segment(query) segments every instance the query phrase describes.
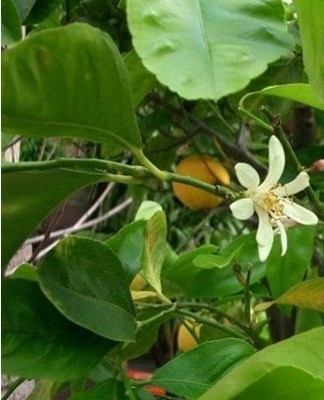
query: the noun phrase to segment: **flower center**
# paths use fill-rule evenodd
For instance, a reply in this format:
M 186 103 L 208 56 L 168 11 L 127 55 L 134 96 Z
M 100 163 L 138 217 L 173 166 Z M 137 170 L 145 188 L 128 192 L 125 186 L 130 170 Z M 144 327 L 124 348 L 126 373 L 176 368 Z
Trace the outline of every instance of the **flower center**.
M 269 212 L 274 218 L 280 218 L 284 216 L 283 209 L 284 208 L 280 201 L 280 197 L 275 194 L 272 190 L 269 190 L 265 195 L 259 202 L 259 203 L 265 211 Z

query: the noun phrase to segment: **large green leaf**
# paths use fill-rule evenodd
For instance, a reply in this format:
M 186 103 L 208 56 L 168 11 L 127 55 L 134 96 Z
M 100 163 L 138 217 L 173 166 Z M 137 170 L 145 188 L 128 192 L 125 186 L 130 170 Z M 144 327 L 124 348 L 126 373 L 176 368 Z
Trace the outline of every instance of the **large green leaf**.
M 247 399 L 247 397 L 241 397 L 239 396 L 261 379 L 268 380 L 267 374 L 271 373 L 279 367 L 294 367 L 302 370 L 306 373 L 312 375 L 317 379 L 324 380 L 324 328 L 320 327 L 293 337 L 273 345 L 269 346 L 255 354 L 235 368 L 215 384 L 200 400 L 220 400 Z M 259 394 L 264 392 L 264 388 L 268 387 L 268 383 L 259 386 Z M 272 398 L 277 399 L 276 392 Z M 291 376 L 289 369 L 288 376 Z M 258 398 L 253 396 L 248 399 L 254 398 Z
M 4 131 L 17 132 L 27 135 L 40 136 L 50 136 L 77 137 L 89 140 L 138 149 L 142 145 L 132 105 L 127 71 L 122 58 L 111 38 L 105 33 L 86 24 L 75 23 L 64 27 L 49 29 L 36 33 L 4 53 L 2 59 L 2 92 L 3 96 L 2 107 L 2 126 Z
M 323 397 L 324 389 L 324 381 L 301 369 L 289 366 L 281 366 L 273 370 L 248 387 L 246 389 L 233 399 L 238 400 L 249 400 L 259 398 L 261 392 L 262 394 L 262 400 L 295 400 L 299 399 L 318 400 Z
M 21 30 L 21 26 L 19 14 L 14 2 L 11 0 L 4 0 L 1 4 L 1 45 L 9 45 L 21 39 L 22 35 Z
M 76 325 L 64 318 L 46 298 L 41 292 L 37 283 L 21 279 L 5 279 L 2 284 L 2 371 L 7 374 L 11 374 L 29 378 L 49 379 L 63 381 L 84 376 L 114 347 L 116 343 L 96 335 L 91 332 Z
M 321 0 L 310 0 L 306 1 L 302 0 L 293 0 L 296 8 L 301 37 L 303 54 L 303 60 L 305 65 L 305 69 L 308 75 L 310 84 L 314 92 L 323 104 L 324 100 L 324 59 L 323 55 L 324 47 L 324 26 L 323 22 L 324 8 L 324 2 Z
M 254 354 L 255 350 L 249 344 L 242 340 L 230 338 L 206 342 L 189 351 L 183 353 L 156 371 L 153 376 L 152 382 L 177 395 L 183 396 L 187 399 L 196 399 L 210 388 L 214 383 L 228 372 L 236 365 Z
M 315 230 L 315 226 L 304 226 L 302 227 L 293 228 L 287 231 L 288 239 L 288 248 L 286 253 L 282 258 L 281 253 L 281 247 L 279 237 L 276 238 L 273 248 L 267 261 L 266 275 L 268 279 L 272 295 L 275 299 L 286 292 L 293 286 L 301 281 L 311 260 L 313 252 L 313 245 Z
M 134 341 L 136 330 L 133 305 L 121 264 L 118 258 L 104 243 L 85 238 L 73 236 L 63 240 L 51 251 L 45 256 L 40 265 L 39 274 L 39 280 L 41 288 L 46 296 L 50 299 L 60 312 L 72 321 L 104 337 L 118 341 Z
M 99 173 L 74 172 L 61 169 L 54 169 L 50 170 L 42 171 L 33 170 L 8 172 L 2 173 L 2 234 L 3 238 L 1 255 L 2 259 L 2 266 L 5 267 L 11 258 L 25 240 L 38 226 L 42 221 L 59 203 L 78 190 L 84 187 L 97 182 L 107 180 L 105 174 Z
M 214 0 L 158 0 L 151 2 L 148 8 L 146 0 L 132 0 L 127 3 L 127 8 L 129 27 L 133 37 L 134 46 L 147 69 L 153 72 L 161 82 L 188 99 L 196 99 L 200 98 L 217 100 L 224 96 L 244 88 L 251 80 L 266 70 L 268 64 L 283 56 L 287 55 L 292 51 L 293 41 L 285 27 L 282 3 L 278 0 L 236 0 L 232 1 Z

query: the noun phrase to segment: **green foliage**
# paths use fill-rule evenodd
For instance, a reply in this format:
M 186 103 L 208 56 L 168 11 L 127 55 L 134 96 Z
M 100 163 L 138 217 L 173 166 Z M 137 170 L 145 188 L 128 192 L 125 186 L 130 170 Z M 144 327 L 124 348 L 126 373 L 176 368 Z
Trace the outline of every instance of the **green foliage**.
M 78 237 L 71 237 L 63 240 L 50 252 L 43 258 L 39 271 L 39 280 L 42 291 L 65 316 L 72 321 L 104 337 L 119 341 L 132 341 L 135 336 L 135 325 L 133 304 L 127 286 L 121 263 L 114 253 L 104 244 L 89 239 Z
M 21 132 L 27 135 L 75 137 L 127 147 L 141 147 L 141 141 L 131 103 L 131 97 L 126 68 L 120 55 L 110 37 L 106 34 L 85 24 L 77 24 L 46 30 L 33 35 L 13 48 L 4 53 L 2 66 L 3 83 L 2 93 L 5 100 L 2 112 L 3 130 L 8 131 Z M 38 95 L 33 96 L 36 87 Z
M 200 98 L 217 100 L 246 86 L 251 79 L 261 74 L 266 68 L 268 63 L 273 62 L 281 56 L 289 56 L 293 46 L 293 40 L 286 34 L 283 19 L 283 7 L 279 0 L 264 1 L 207 2 L 202 1 L 194 2 L 183 0 L 175 5 L 171 2 L 157 1 L 149 8 L 145 8 L 145 0 L 137 0 L 127 3 L 127 9 L 130 29 L 133 36 L 134 46 L 147 68 L 155 74 L 160 81 L 185 98 L 190 99 Z
M 116 343 L 103 338 L 73 324 L 62 316 L 44 296 L 40 290 L 37 283 L 21 279 L 5 279 L 2 285 L 2 295 L 4 300 L 2 311 L 2 369 L 4 373 L 21 376 L 25 378 L 37 378 L 64 381 L 84 376 L 114 347 Z
M 29 399 L 51 400 L 65 393 L 68 399 L 115 399 L 152 400 L 164 395 L 189 399 L 256 399 L 261 396 L 266 399 L 319 399 L 324 389 L 323 209 L 323 136 L 324 130 L 322 1 L 283 3 L 279 0 L 191 1 L 157 1 L 51 0 L 5 0 L 2 5 L 2 32 L 3 36 L 2 83 L 3 160 L 2 175 L 2 260 L 4 276 L 2 286 L 2 365 L 4 374 L 17 376 L 5 396 L 24 379 L 35 379 L 36 386 Z M 180 159 L 192 154 L 214 156 L 228 172 L 232 182 L 226 187 L 174 173 Z M 283 164 L 283 152 L 287 156 L 282 181 L 277 179 L 256 198 L 252 186 L 247 192 L 238 184 L 236 164 L 244 162 L 254 167 L 263 182 L 270 164 Z M 215 209 L 193 211 L 180 204 L 173 194 L 173 182 L 189 185 L 224 198 Z M 246 204 L 253 198 L 253 207 L 246 220 L 235 219 L 229 207 L 238 198 Z M 145 359 L 157 367 L 140 382 L 128 369 Z M 275 237 L 269 257 L 262 263 L 259 258 L 260 243 L 255 240 L 266 233 Z M 187 327 L 187 351 L 180 353 L 180 327 Z M 276 135 L 285 150 L 267 149 L 270 135 Z M 246 166 L 246 180 L 257 173 Z M 277 195 L 284 187 L 287 193 L 284 199 Z M 284 244 L 287 231 L 287 251 L 282 255 Z M 260 208 L 264 213 L 262 226 L 260 220 Z
M 268 347 L 265 349 L 255 354 L 235 368 L 213 386 L 207 393 L 200 397 L 201 400 L 207 400 L 246 399 L 257 396 L 261 389 L 269 388 L 271 390 L 267 398 L 276 398 L 280 395 L 284 381 L 287 385 L 287 380 L 281 380 L 279 372 L 283 372 L 283 377 L 289 378 L 294 383 L 287 388 L 287 395 L 294 399 L 293 394 L 296 394 L 295 387 L 301 390 L 298 395 L 302 397 L 309 393 L 309 383 L 315 384 L 313 396 L 318 394 L 323 387 L 323 348 L 324 328 L 318 328 Z M 301 377 L 301 381 L 298 385 L 296 381 Z M 309 344 L 312 343 L 312 348 L 309 352 Z
M 155 372 L 151 381 L 163 387 L 169 391 L 178 395 L 183 396 L 187 399 L 196 399 L 207 390 L 212 387 L 214 383 L 239 363 L 245 359 L 251 357 L 254 353 L 254 349 L 244 341 L 237 339 L 224 339 L 220 340 L 206 342 L 191 350 L 183 353 Z

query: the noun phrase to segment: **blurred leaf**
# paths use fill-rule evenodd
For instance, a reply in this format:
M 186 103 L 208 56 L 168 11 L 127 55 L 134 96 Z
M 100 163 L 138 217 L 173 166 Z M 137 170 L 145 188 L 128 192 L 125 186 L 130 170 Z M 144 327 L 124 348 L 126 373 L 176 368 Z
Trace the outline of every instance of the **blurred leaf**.
M 203 343 L 191 350 L 186 351 L 157 370 L 154 374 L 152 380 L 152 384 L 158 384 L 166 390 L 191 400 L 196 399 L 213 385 L 219 379 L 231 370 L 234 366 L 255 353 L 255 349 L 241 339 L 230 339 L 222 339 Z
M 282 258 L 280 240 L 278 236 L 275 239 L 275 241 L 269 257 L 266 262 L 267 266 L 266 273 L 273 298 L 278 298 L 296 284 L 302 281 L 306 270 L 310 263 L 313 252 L 313 245 L 315 230 L 315 226 L 301 226 L 303 227 L 292 228 L 287 231 L 288 241 L 288 248 L 286 253 Z
M 22 36 L 21 29 L 21 24 L 19 15 L 18 11 L 13 0 L 3 0 L 1 3 L 1 41 L 2 45 L 7 46 L 12 44 L 20 40 Z
M 57 392 L 61 385 L 61 382 L 59 382 L 51 380 L 40 380 L 35 383 L 35 386 L 31 394 L 29 395 L 27 400 L 52 400 Z
M 324 312 L 324 278 L 314 278 L 298 284 L 292 287 L 289 291 L 285 293 L 274 301 L 278 304 L 287 304 L 295 306 L 314 310 Z
M 4 279 L 2 286 L 2 373 L 16 375 L 26 378 L 47 379 L 63 381 L 84 376 L 99 362 L 102 357 L 115 347 L 116 343 L 96 335 L 91 332 L 76 325 L 64 318 L 46 298 L 41 292 L 37 283 L 21 279 Z
M 293 400 L 300 399 L 319 400 L 324 392 L 324 380 L 318 378 L 302 369 L 293 367 L 286 365 L 288 366 L 281 366 L 272 370 L 272 371 L 263 376 L 257 381 L 247 388 L 237 396 L 235 396 L 235 400 L 246 400 L 257 399 L 262 392 L 262 400 Z
M 63 3 L 63 0 L 36 0 L 34 5 L 26 20 L 26 24 L 29 25 L 38 24 L 42 22 L 48 17 L 49 17 L 51 13 Z
M 36 33 L 4 53 L 2 59 L 3 96 L 2 109 L 2 125 L 4 131 L 15 132 L 35 136 L 75 137 L 109 144 L 137 149 L 141 147 L 141 141 L 133 108 L 131 102 L 131 95 L 126 68 L 121 56 L 111 38 L 105 33 L 86 24 L 73 23 L 63 27 L 49 29 Z
M 294 0 L 294 4 L 296 9 L 302 44 L 303 58 L 306 72 L 311 86 L 318 98 L 323 104 L 324 100 L 324 59 L 322 55 L 323 54 L 324 40 L 324 26 L 323 22 L 324 8 L 324 4 L 322 0 L 310 0 L 306 2 L 302 0 Z
M 89 239 L 73 236 L 62 240 L 54 249 L 47 253 L 40 265 L 39 272 L 39 280 L 41 288 L 46 296 L 50 299 L 60 312 L 72 321 L 104 337 L 118 341 L 134 341 L 136 326 L 135 327 L 134 310 L 132 300 L 120 261 L 114 253 L 104 243 Z
M 269 63 L 290 53 L 294 45 L 292 37 L 287 33 L 284 21 L 284 11 L 280 0 L 263 0 L 226 2 L 219 0 L 211 2 L 199 0 L 194 2 L 186 0 L 181 0 L 176 3 L 162 0 L 155 1 L 148 9 L 146 0 L 134 0 L 127 3 L 128 22 L 133 38 L 134 47 L 147 69 L 155 74 L 160 82 L 187 99 L 196 99 L 200 98 L 216 100 L 245 87 L 251 79 L 265 71 Z
M 300 308 L 301 309 L 297 309 L 296 313 L 295 334 L 301 333 L 309 330 L 314 328 L 324 326 L 324 313 L 317 312 L 313 310 L 306 309 Z
M 193 260 L 193 264 L 200 268 L 206 269 L 217 268 L 222 268 L 226 266 L 232 262 L 239 254 L 241 251 L 244 244 L 245 243 L 241 243 L 236 249 L 234 247 L 233 251 L 226 256 L 224 256 L 213 254 L 204 254 L 196 256 Z
M 23 263 L 9 276 L 12 278 L 19 278 L 32 281 L 38 281 L 37 269 L 34 265 L 27 263 Z
M 121 262 L 124 269 L 127 282 L 130 283 L 136 274 L 141 270 L 144 248 L 144 240 L 146 225 L 146 220 L 138 220 L 122 227 L 115 235 L 111 237 L 105 242 L 116 254 Z
M 57 205 L 78 190 L 91 184 L 106 180 L 104 173 L 98 173 L 74 172 L 62 169 L 56 169 L 39 171 L 35 170 L 17 171 L 10 172 L 9 166 L 8 170 L 2 173 L 2 236 L 4 239 L 2 242 L 2 266 L 5 268 L 10 259 L 27 238 L 50 213 Z
M 277 399 L 279 395 L 284 396 L 285 392 L 282 392 L 280 382 L 276 380 L 281 376 L 274 371 L 280 367 L 287 368 L 287 373 L 286 377 L 292 377 L 290 368 L 302 369 L 303 373 L 311 375 L 314 379 L 313 383 L 324 379 L 324 328 L 322 327 L 295 336 L 288 339 L 267 347 L 252 356 L 233 369 L 215 384 L 212 389 L 198 399 L 201 400 L 223 400 L 238 399 L 242 400 L 256 398 L 262 393 L 263 399 L 265 388 L 269 386 L 269 381 L 274 383 L 273 390 L 267 394 L 267 399 Z M 257 396 L 244 397 L 244 393 L 258 383 L 262 379 L 263 381 L 258 388 Z M 288 381 L 286 378 L 284 381 L 289 388 L 298 387 L 295 379 Z M 270 373 L 275 373 L 276 379 L 272 381 Z M 275 383 L 278 382 L 278 390 L 276 390 Z M 298 398 L 309 398 L 306 395 Z M 289 399 L 296 399 L 296 397 L 289 397 Z M 280 397 L 280 399 L 286 399 L 286 397 Z M 273 394 L 272 398 L 269 393 Z
M 130 85 L 132 92 L 133 106 L 137 107 L 142 100 L 146 96 L 156 83 L 156 79 L 154 75 L 149 72 L 144 66 L 140 58 L 133 49 L 130 53 L 128 53 L 124 59 L 128 72 L 130 80 Z
M 285 98 L 302 103 L 321 110 L 324 110 L 324 101 L 319 100 L 314 93 L 313 88 L 309 84 L 293 83 L 292 84 L 278 85 L 267 87 L 261 90 L 260 92 L 256 92 L 255 94 L 262 94 Z
M 19 13 L 20 18 L 21 22 L 24 22 L 27 17 L 28 16 L 36 1 L 37 0 L 14 0 L 15 5 Z
M 98 384 L 91 388 L 81 393 L 76 394 L 71 397 L 70 396 L 70 400 L 103 400 L 108 398 L 107 395 L 109 395 L 109 400 L 127 400 L 129 397 L 125 393 L 125 389 L 124 384 L 120 381 L 115 380 L 117 379 L 110 379 Z
M 159 204 L 153 201 L 143 201 L 140 206 L 136 214 L 135 219 L 136 221 L 141 219 L 148 220 L 158 211 L 162 211 L 162 206 Z

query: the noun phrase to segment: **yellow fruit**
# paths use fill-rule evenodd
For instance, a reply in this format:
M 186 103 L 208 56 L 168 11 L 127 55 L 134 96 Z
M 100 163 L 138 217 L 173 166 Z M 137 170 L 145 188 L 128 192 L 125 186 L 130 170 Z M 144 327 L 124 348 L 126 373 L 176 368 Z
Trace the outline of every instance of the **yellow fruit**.
M 177 340 L 178 349 L 182 351 L 185 351 L 197 346 L 197 342 L 195 339 L 184 324 L 181 324 L 178 331 Z M 201 327 L 197 325 L 193 327 L 193 328 L 196 334 L 199 335 L 200 328 Z
M 146 287 L 147 286 L 147 282 L 141 274 L 137 274 L 133 279 L 130 285 L 130 290 L 135 291 L 140 291 Z
M 193 155 L 185 158 L 180 162 L 176 168 L 176 174 L 189 176 L 210 184 L 214 185 L 218 184 L 226 186 L 230 184 L 230 176 L 222 164 L 212 157 L 205 155 Z M 210 193 L 204 191 L 195 187 L 175 182 L 172 185 L 175 196 L 185 205 L 194 210 L 209 209 L 213 208 L 220 204 L 223 200 L 223 199 Z

